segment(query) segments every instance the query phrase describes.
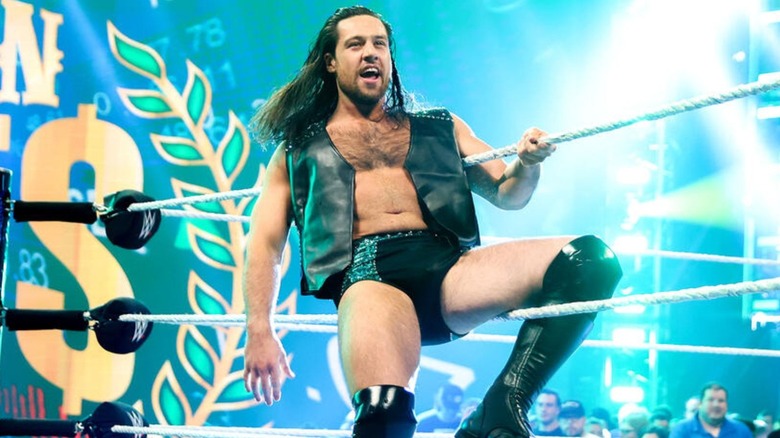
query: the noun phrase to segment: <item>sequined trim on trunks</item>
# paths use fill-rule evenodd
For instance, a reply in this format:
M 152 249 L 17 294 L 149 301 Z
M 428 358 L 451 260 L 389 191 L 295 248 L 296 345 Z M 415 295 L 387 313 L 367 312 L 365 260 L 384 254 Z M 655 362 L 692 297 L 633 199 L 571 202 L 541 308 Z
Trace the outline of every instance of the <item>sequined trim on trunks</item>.
M 353 262 L 346 272 L 341 292 L 343 294 L 349 286 L 360 280 L 372 280 L 382 282 L 382 278 L 379 273 L 377 267 L 377 250 L 379 242 L 400 238 L 428 235 L 432 234 L 425 230 L 414 230 L 401 232 L 369 236 L 360 239 L 353 242 Z

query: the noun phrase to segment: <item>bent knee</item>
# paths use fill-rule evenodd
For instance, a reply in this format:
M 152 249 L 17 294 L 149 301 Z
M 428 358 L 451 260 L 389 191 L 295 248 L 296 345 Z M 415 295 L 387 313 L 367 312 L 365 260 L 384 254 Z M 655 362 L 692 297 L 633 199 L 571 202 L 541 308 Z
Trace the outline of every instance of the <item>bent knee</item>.
M 548 304 L 564 302 L 597 300 L 611 297 L 622 275 L 622 269 L 617 257 L 604 241 L 594 235 L 586 235 L 573 240 L 563 247 L 548 267 L 543 280 L 542 296 L 539 304 Z

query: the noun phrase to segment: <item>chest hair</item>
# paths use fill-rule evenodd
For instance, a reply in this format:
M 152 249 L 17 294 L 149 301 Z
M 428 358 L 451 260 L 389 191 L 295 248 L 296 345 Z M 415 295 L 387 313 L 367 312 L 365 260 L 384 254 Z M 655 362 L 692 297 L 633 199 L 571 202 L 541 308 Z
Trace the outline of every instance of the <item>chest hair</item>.
M 358 171 L 364 171 L 383 168 L 394 168 L 401 167 L 408 153 L 410 140 L 410 131 L 407 123 L 400 123 L 388 120 L 379 123 L 369 122 L 357 124 L 328 126 L 327 130 L 334 144 L 345 159 Z

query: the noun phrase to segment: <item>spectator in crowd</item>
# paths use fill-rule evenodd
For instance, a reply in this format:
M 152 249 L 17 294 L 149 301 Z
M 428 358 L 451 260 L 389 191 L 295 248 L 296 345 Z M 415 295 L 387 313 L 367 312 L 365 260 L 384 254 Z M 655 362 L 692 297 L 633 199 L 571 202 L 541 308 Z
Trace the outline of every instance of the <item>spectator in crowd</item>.
M 728 395 L 726 389 L 718 383 L 711 382 L 703 387 L 700 398 L 701 402 L 698 410 L 693 417 L 680 422 L 672 428 L 670 438 L 709 438 L 713 437 L 724 438 L 754 438 L 752 434 L 746 425 L 738 421 L 727 418 L 728 404 Z
M 619 433 L 620 438 L 640 438 L 643 434 L 650 424 L 649 418 L 650 418 L 649 412 L 644 408 L 640 408 L 631 411 L 620 420 L 619 425 Z
M 564 436 L 563 432 L 559 425 L 558 421 L 561 405 L 560 397 L 556 391 L 544 387 L 539 393 L 534 405 L 536 416 L 536 422 L 533 429 L 534 436 Z
M 586 418 L 585 411 L 580 401 L 572 400 L 568 400 L 563 402 L 559 413 L 559 425 L 564 433 L 564 436 L 575 437 L 585 437 L 585 428 Z
M 420 413 L 417 417 L 418 422 L 416 432 L 454 432 L 460 424 L 462 418 L 461 411 L 461 406 L 464 396 L 463 390 L 458 386 L 450 383 L 446 383 L 437 390 L 434 399 L 433 408 L 427 411 Z
M 625 429 L 630 434 L 633 432 L 637 433 L 638 438 L 640 433 L 636 426 L 640 424 L 642 429 L 646 428 L 649 422 L 650 413 L 648 409 L 635 403 L 626 403 L 620 407 L 617 413 L 617 424 L 614 428 L 610 430 L 612 437 L 617 438 L 621 438 L 621 429 Z

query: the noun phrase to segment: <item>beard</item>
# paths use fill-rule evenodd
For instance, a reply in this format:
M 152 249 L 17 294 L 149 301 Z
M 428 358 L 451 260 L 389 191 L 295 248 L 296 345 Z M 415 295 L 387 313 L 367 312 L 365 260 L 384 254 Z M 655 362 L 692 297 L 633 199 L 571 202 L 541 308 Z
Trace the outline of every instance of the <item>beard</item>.
M 377 88 L 366 90 L 361 89 L 357 82 L 360 80 L 358 76 L 355 80 L 349 83 L 341 78 L 337 78 L 337 83 L 340 90 L 356 105 L 360 107 L 373 107 L 383 100 L 386 94 L 389 84 L 385 81 Z

